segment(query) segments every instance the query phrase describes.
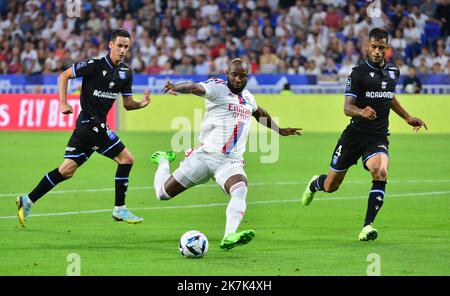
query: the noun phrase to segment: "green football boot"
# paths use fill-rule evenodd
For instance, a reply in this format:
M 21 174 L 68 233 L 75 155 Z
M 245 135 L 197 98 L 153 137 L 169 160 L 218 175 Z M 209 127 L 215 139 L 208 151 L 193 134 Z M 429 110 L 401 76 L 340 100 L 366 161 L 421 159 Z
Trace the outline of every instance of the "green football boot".
M 310 180 L 307 185 L 301 199 L 302 203 L 304 206 L 308 206 L 310 204 L 314 197 L 315 192 L 312 192 L 310 189 L 311 183 L 320 176 L 316 175 L 314 175 Z
M 229 250 L 237 246 L 248 244 L 255 236 L 255 231 L 253 230 L 243 230 L 245 231 L 231 233 L 229 234 L 224 238 L 222 240 L 220 244 L 220 248 L 224 250 Z
M 159 163 L 162 157 L 168 160 L 169 162 L 169 163 L 174 161 L 176 157 L 176 155 L 174 151 L 157 151 L 153 153 L 151 157 L 151 161 L 156 164 L 160 164 Z
M 371 240 L 371 241 L 375 240 L 378 236 L 378 230 L 377 230 L 371 226 L 373 225 L 371 224 L 364 226 L 359 236 L 359 240 L 362 241 L 367 241 Z

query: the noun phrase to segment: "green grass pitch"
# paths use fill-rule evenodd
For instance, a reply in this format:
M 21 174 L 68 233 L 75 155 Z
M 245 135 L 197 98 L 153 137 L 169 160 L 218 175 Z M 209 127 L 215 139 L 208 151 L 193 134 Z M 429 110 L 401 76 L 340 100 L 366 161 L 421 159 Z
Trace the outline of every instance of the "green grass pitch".
M 69 133 L 0 132 L 1 175 L 0 180 L 0 275 L 65 275 L 70 262 L 67 255 L 74 253 L 79 254 L 81 275 L 366 275 L 369 254 L 375 253 L 380 255 L 381 275 L 450 275 L 450 167 L 449 162 L 450 134 L 395 134 L 390 137 L 391 164 L 385 203 L 374 225 L 381 232 L 375 242 L 360 242 L 356 239 L 362 227 L 370 184 L 370 175 L 359 164 L 351 168 L 340 190 L 332 194 L 319 193 L 309 207 L 302 207 L 300 197 L 306 183 L 313 174 L 326 172 L 339 133 L 306 133 L 301 137 L 280 138 L 280 159 L 272 164 L 261 164 L 259 152 L 246 153 L 249 187 L 247 211 L 240 229 L 256 229 L 256 238 L 248 245 L 225 252 L 218 247 L 225 225 L 225 210 L 228 199 L 213 182 L 189 190 L 171 201 L 161 202 L 156 200 L 152 186 L 156 167 L 149 162 L 152 151 L 169 148 L 172 132 L 117 132 L 135 156 L 136 162 L 131 175 L 127 201 L 128 207 L 145 218 L 144 224 L 134 225 L 112 222 L 111 213 L 114 200 L 114 177 L 116 165 L 108 159 L 96 154 L 78 171 L 74 178 L 57 186 L 52 193 L 44 197 L 34 206 L 26 229 L 21 228 L 16 218 L 16 194 L 29 192 L 46 173 L 60 164 Z M 203 259 L 184 259 L 178 251 L 178 239 L 186 230 L 199 229 L 207 235 L 210 245 L 209 251 Z M 170 166 L 173 172 L 183 154 L 178 152 L 178 160 Z

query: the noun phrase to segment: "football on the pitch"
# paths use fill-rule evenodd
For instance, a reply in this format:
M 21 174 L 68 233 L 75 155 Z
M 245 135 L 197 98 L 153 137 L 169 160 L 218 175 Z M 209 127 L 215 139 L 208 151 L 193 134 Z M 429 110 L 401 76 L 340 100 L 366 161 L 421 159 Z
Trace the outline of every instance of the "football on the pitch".
M 179 250 L 182 255 L 189 258 L 200 258 L 204 256 L 207 252 L 209 243 L 207 237 L 201 232 L 197 230 L 192 230 L 187 232 L 182 235 L 179 241 Z

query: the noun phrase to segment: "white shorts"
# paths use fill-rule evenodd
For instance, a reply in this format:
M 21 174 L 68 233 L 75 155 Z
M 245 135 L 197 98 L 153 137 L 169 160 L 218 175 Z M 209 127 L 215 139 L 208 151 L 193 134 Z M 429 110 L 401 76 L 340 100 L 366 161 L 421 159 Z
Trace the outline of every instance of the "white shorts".
M 205 152 L 201 150 L 195 150 L 180 163 L 180 167 L 174 171 L 173 176 L 183 187 L 188 188 L 207 182 L 211 178 L 213 178 L 226 194 L 225 186 L 224 188 L 225 183 L 231 176 L 240 175 L 246 176 L 244 169 L 244 163 L 243 159 L 232 159 L 221 153 L 211 153 Z

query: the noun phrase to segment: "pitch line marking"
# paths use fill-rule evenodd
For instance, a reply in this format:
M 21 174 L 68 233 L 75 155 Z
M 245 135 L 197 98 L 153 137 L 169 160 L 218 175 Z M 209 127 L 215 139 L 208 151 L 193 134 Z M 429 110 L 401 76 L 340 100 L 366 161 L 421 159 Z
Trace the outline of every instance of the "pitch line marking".
M 64 194 L 68 193 L 99 192 L 111 192 L 115 190 L 115 188 L 111 187 L 109 188 L 98 188 L 86 189 L 64 190 L 56 190 L 48 192 L 47 194 Z M 277 186 L 292 185 L 304 185 L 308 182 L 304 181 L 287 181 L 285 182 L 250 182 L 248 187 L 255 186 L 262 186 L 273 185 Z M 389 180 L 389 183 L 450 183 L 450 179 L 430 179 L 428 180 Z M 146 190 L 150 189 L 153 190 L 153 186 L 131 186 L 127 191 L 134 190 Z M 23 195 L 28 193 L 0 193 L 0 197 L 15 197 Z M 354 184 L 371 183 L 366 180 L 356 180 L 354 181 L 346 181 L 345 184 Z M 202 184 L 194 187 L 218 187 L 218 184 Z
M 147 210 L 161 210 L 180 209 L 197 208 L 214 207 L 225 206 L 229 203 L 210 203 L 208 204 L 198 204 L 192 205 L 172 206 L 151 207 L 135 208 L 130 208 L 130 210 L 136 210 L 140 211 Z M 101 209 L 99 210 L 90 210 L 80 211 L 66 212 L 54 213 L 32 214 L 28 217 L 61 216 L 83 214 L 90 214 L 106 212 L 111 212 L 111 209 Z M 450 191 L 435 191 L 433 192 L 405 193 L 389 194 L 388 197 L 420 197 L 432 195 L 448 195 L 450 198 Z M 314 201 L 346 200 L 359 199 L 367 199 L 366 195 L 362 196 L 352 196 L 348 197 L 340 196 L 331 197 L 315 198 Z M 267 204 L 285 203 L 296 202 L 300 202 L 300 199 L 289 199 L 287 200 L 274 200 L 258 201 L 248 202 L 246 203 L 252 205 Z M 0 216 L 0 219 L 16 219 L 18 216 Z

